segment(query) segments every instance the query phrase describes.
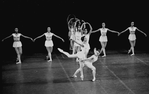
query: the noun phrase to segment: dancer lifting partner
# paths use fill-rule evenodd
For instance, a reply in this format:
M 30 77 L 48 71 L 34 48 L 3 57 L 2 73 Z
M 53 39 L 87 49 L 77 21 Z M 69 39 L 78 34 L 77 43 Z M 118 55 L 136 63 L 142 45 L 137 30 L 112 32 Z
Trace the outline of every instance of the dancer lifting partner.
M 81 74 L 80 78 L 81 76 L 81 80 L 85 79 L 84 78 L 83 71 L 83 67 L 86 66 L 92 70 L 93 77 L 92 81 L 95 81 L 96 79 L 95 75 L 96 73 L 96 68 L 91 64 L 96 61 L 97 61 L 99 53 L 96 49 L 95 47 L 94 51 L 94 55 L 90 56 L 92 57 L 86 58 L 85 52 L 87 47 L 87 46 L 83 44 L 81 44 L 77 43 L 80 45 L 81 47 L 81 51 L 80 51 L 75 54 L 69 54 L 69 53 L 62 50 L 63 49 L 58 48 L 59 51 L 64 54 L 70 58 L 77 58 L 77 62 L 78 61 L 80 66 L 75 72 L 73 76 L 73 77 L 77 77 L 77 73 L 80 72 Z M 76 44 L 77 42 L 75 40 Z
M 54 36 L 60 39 L 64 42 L 64 40 L 60 37 L 51 32 L 51 28 L 49 26 L 47 29 L 47 32 L 35 38 L 34 41 L 39 38 L 43 37 L 44 35 L 46 37 L 45 46 L 48 52 L 48 57 L 47 55 L 48 61 L 48 62 L 52 61 L 52 57 L 51 54 L 53 50 L 53 46 L 54 46 L 52 39 L 52 36 Z
M 17 60 L 16 64 L 20 64 L 21 62 L 22 48 L 22 44 L 20 40 L 20 36 L 24 37 L 25 38 L 31 39 L 32 41 L 34 40 L 30 37 L 24 35 L 18 32 L 18 28 L 15 28 L 15 33 L 14 33 L 11 35 L 7 37 L 2 40 L 3 41 L 6 39 L 11 38 L 9 37 L 13 36 L 14 42 L 13 43 L 13 47 L 14 47 L 17 54 L 17 59 L 16 62 Z
M 144 32 L 140 30 L 136 27 L 134 26 L 134 22 L 131 22 L 131 26 L 126 29 L 120 33 L 119 34 L 119 35 L 127 31 L 128 30 L 129 30 L 129 34 L 130 33 L 128 38 L 131 46 L 129 50 L 128 49 L 128 54 L 132 51 L 131 57 L 133 55 L 135 55 L 134 50 L 134 49 L 136 42 L 136 38 L 135 31 L 137 30 L 142 33 L 146 36 L 147 36 Z
M 102 28 L 99 28 L 99 29 L 92 32 L 93 33 L 100 31 L 101 35 L 99 39 L 100 42 L 102 47 L 100 51 L 100 55 L 102 51 L 104 55 L 101 57 L 105 57 L 106 55 L 106 51 L 105 50 L 107 43 L 108 39 L 107 38 L 107 34 L 106 36 L 108 30 L 109 31 L 114 33 L 118 33 L 119 35 L 119 32 L 111 30 L 107 28 L 105 28 L 105 23 L 102 23 Z

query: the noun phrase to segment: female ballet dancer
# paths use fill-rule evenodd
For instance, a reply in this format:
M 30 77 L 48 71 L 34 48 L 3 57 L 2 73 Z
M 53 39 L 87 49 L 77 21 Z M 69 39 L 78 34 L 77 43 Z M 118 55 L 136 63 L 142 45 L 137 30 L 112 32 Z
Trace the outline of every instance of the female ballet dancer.
M 79 44 L 77 44 L 80 43 L 82 43 L 81 37 L 82 39 L 82 33 L 79 27 L 78 25 L 78 27 L 75 25 L 75 29 L 76 28 L 74 36 L 75 36 L 75 40 L 74 45 L 73 50 L 73 54 L 78 53 L 76 52 L 80 51 L 81 48 Z M 80 24 L 80 20 L 77 20 L 75 24 L 79 23 L 77 24 Z M 78 43 L 77 43 L 76 43 L 77 41 Z
M 126 29 L 120 33 L 119 34 L 119 35 L 127 31 L 128 30 L 129 30 L 129 34 L 130 33 L 128 38 L 131 46 L 129 50 L 128 49 L 128 54 L 132 51 L 131 57 L 133 55 L 135 55 L 134 50 L 134 49 L 136 42 L 136 38 L 135 31 L 137 30 L 142 33 L 146 36 L 147 36 L 144 32 L 140 30 L 136 27 L 134 26 L 134 22 L 131 22 L 131 26 Z
M 51 54 L 53 50 L 53 46 L 54 46 L 52 39 L 52 36 L 54 36 L 60 39 L 64 42 L 64 40 L 60 37 L 51 32 L 51 28 L 49 26 L 47 29 L 47 32 L 35 38 L 34 41 L 39 38 L 43 37 L 44 35 L 46 37 L 45 46 L 47 50 L 48 54 L 47 58 L 49 59 L 48 62 L 52 61 L 52 57 Z
M 73 50 L 74 43 L 72 40 L 75 40 L 75 33 L 76 27 L 75 26 L 75 22 L 73 22 L 71 21 L 75 18 L 71 18 L 68 22 L 68 28 L 69 30 L 68 34 L 70 42 L 70 50 Z M 71 24 L 70 25 L 70 23 L 71 23 Z M 73 51 L 73 52 L 74 52 L 75 51 Z
M 83 67 L 86 66 L 92 70 L 93 77 L 92 81 L 95 81 L 96 79 L 96 69 L 93 65 L 93 63 L 97 61 L 98 59 L 99 53 L 96 49 L 95 47 L 94 50 L 94 55 L 93 55 L 88 58 L 85 57 L 84 50 L 84 46 L 83 49 L 79 52 L 75 54 L 69 54 L 69 53 L 62 50 L 63 49 L 58 48 L 59 51 L 64 54 L 70 58 L 78 58 L 78 61 L 80 66 L 75 72 L 73 76 L 73 77 L 77 77 L 77 75 L 80 71 L 81 75 L 81 77 L 80 75 L 82 81 L 84 78 L 83 71 Z
M 17 57 L 16 64 L 20 64 L 21 62 L 22 48 L 22 44 L 20 40 L 20 36 L 21 36 L 25 38 L 31 39 L 32 41 L 34 40 L 30 37 L 24 35 L 18 32 L 18 28 L 15 28 L 15 33 L 13 33 L 9 36 L 3 39 L 2 41 L 4 41 L 4 40 L 9 38 L 13 36 L 14 42 L 13 43 L 13 47 L 14 47 L 17 54 Z
M 101 35 L 99 39 L 100 42 L 102 47 L 100 51 L 100 54 L 102 51 L 104 55 L 101 57 L 106 57 L 106 53 L 105 49 L 107 44 L 108 39 L 107 38 L 107 34 L 106 36 L 108 30 L 109 31 L 114 33 L 118 33 L 119 35 L 119 32 L 111 30 L 107 28 L 105 28 L 105 23 L 102 23 L 102 28 L 99 28 L 99 29 L 92 32 L 93 33 L 98 32 L 96 31 L 100 31 Z

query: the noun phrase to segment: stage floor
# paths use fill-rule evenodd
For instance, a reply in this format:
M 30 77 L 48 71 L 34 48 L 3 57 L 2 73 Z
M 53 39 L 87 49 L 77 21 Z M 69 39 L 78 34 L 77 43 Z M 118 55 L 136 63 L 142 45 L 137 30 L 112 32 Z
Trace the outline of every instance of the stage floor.
M 80 78 L 80 74 L 76 75 L 79 77 L 75 78 L 72 78 L 72 76 L 75 71 L 79 66 L 75 61 L 75 59 L 71 59 L 61 54 L 53 54 L 53 60 L 52 62 L 48 62 L 43 58 L 39 56 L 35 55 L 32 56 L 27 58 L 20 64 L 16 65 L 15 62 L 10 64 L 3 65 L 2 68 L 2 86 L 3 94 L 149 94 L 149 54 L 142 53 L 140 54 L 136 54 L 135 56 L 131 56 L 126 54 L 110 54 L 103 58 L 104 57 L 99 57 L 98 61 L 92 64 L 96 67 L 96 72 L 97 72 L 96 76 L 97 80 L 94 82 L 90 81 L 92 80 L 92 74 L 91 70 L 86 67 L 84 69 L 84 80 L 83 82 Z

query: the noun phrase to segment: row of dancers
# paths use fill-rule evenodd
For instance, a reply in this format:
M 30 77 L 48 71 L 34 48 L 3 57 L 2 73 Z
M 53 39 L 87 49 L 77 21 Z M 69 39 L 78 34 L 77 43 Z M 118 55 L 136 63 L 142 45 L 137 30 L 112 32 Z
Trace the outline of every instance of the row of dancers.
M 104 57 L 106 56 L 106 52 L 105 50 L 108 40 L 107 35 L 107 31 L 114 32 L 112 33 L 116 33 L 119 35 L 129 30 L 130 33 L 128 38 L 130 42 L 131 46 L 128 52 L 129 54 L 132 50 L 132 54 L 130 55 L 134 55 L 134 48 L 136 40 L 136 38 L 135 31 L 137 30 L 147 36 L 144 32 L 140 30 L 136 27 L 134 26 L 134 22 L 131 22 L 131 26 L 121 32 L 116 32 L 118 31 L 111 30 L 105 27 L 105 23 L 102 23 L 102 28 L 100 28 L 96 30 L 93 31 L 91 26 L 90 23 L 84 21 L 77 18 L 72 18 L 68 21 L 68 25 L 69 33 L 68 33 L 70 40 L 70 46 L 73 51 L 71 55 L 67 52 L 62 50 L 63 49 L 58 48 L 59 51 L 64 54 L 70 58 L 76 58 L 76 62 L 78 62 L 80 66 L 76 71 L 73 76 L 73 77 L 77 77 L 77 73 L 81 72 L 81 76 L 80 76 L 83 81 L 84 77 L 83 72 L 83 67 L 86 66 L 92 70 L 93 77 L 92 81 L 95 81 L 96 79 L 96 68 L 92 64 L 98 60 L 98 56 L 103 52 L 104 55 L 102 56 Z M 49 26 L 47 29 L 47 32 L 33 39 L 18 32 L 18 28 L 15 28 L 15 33 L 14 33 L 7 37 L 2 40 L 3 41 L 13 36 L 14 41 L 13 43 L 13 47 L 14 47 L 17 54 L 17 60 L 16 64 L 20 64 L 21 62 L 22 48 L 22 44 L 20 40 L 20 36 L 30 39 L 33 41 L 40 38 L 44 36 L 46 37 L 45 46 L 47 50 L 48 54 L 47 58 L 48 60 L 48 62 L 53 60 L 51 54 L 53 50 L 53 46 L 54 46 L 52 39 L 52 36 L 54 36 L 60 39 L 64 42 L 64 39 L 51 32 L 51 28 Z M 90 49 L 89 38 L 90 40 L 90 35 L 93 33 L 97 32 L 100 31 L 101 35 L 99 39 L 100 42 L 102 47 L 101 50 L 96 50 L 98 49 L 94 48 L 94 53 L 92 56 L 88 57 L 87 56 Z M 87 29 L 87 25 L 89 26 L 89 30 Z
M 51 52 L 52 54 L 54 44 L 52 40 L 52 36 L 54 36 L 60 39 L 64 42 L 64 39 L 57 35 L 51 32 L 51 28 L 49 26 L 47 29 L 47 32 L 39 36 L 34 39 L 33 39 L 30 37 L 24 35 L 18 32 L 18 28 L 15 28 L 15 33 L 13 33 L 7 37 L 6 37 L 1 41 L 5 41 L 4 40 L 9 38 L 12 37 L 13 37 L 14 43 L 13 41 L 13 46 L 17 54 L 16 64 L 21 64 L 21 60 L 22 50 L 22 44 L 20 40 L 20 38 L 21 36 L 25 38 L 27 38 L 33 41 L 33 42 L 38 39 L 44 36 L 46 37 L 45 46 L 47 50 L 48 54 L 47 56 L 48 62 L 53 60 L 52 59 Z
M 106 56 L 106 52 L 105 50 L 108 40 L 107 36 L 106 35 L 107 31 L 113 32 L 114 33 L 118 33 L 118 35 L 119 35 L 129 30 L 130 33 L 128 38 L 130 42 L 131 47 L 130 48 L 128 51 L 128 53 L 132 52 L 131 56 L 132 55 L 134 55 L 134 49 L 136 41 L 136 37 L 135 32 L 137 30 L 144 34 L 146 36 L 147 36 L 144 32 L 140 30 L 136 27 L 134 26 L 134 22 L 131 22 L 131 26 L 126 29 L 123 31 L 119 33 L 119 32 L 111 30 L 107 28 L 105 28 L 105 23 L 102 23 L 102 28 L 95 30 L 93 32 L 92 27 L 88 22 L 83 21 L 82 25 L 78 26 L 80 25 L 77 26 L 77 23 L 81 24 L 80 20 L 75 18 L 77 20 L 74 22 L 72 22 L 73 18 L 68 21 L 68 25 L 69 33 L 68 33 L 70 40 L 70 47 L 73 51 L 72 52 L 73 54 L 80 50 L 80 46 L 72 40 L 76 40 L 79 43 L 81 43 L 81 40 L 83 36 L 85 40 L 86 39 L 88 47 L 88 52 L 90 48 L 89 42 L 90 36 L 93 33 L 100 31 L 101 35 L 99 39 L 100 43 L 101 43 L 101 47 L 100 54 L 103 52 L 104 55 L 101 57 L 105 57 Z M 53 46 L 54 46 L 52 39 L 52 36 L 54 36 L 60 39 L 64 42 L 64 39 L 63 39 L 55 34 L 51 32 L 51 28 L 49 26 L 47 29 L 47 32 L 43 34 L 42 35 L 35 38 L 34 40 L 30 37 L 24 35 L 18 32 L 18 28 L 15 28 L 15 33 L 7 37 L 2 40 L 3 41 L 13 36 L 14 41 L 13 46 L 14 47 L 17 54 L 17 64 L 21 63 L 22 46 L 22 44 L 20 40 L 20 36 L 24 37 L 25 38 L 31 39 L 33 41 L 44 36 L 46 37 L 45 46 L 47 50 L 48 54 L 47 57 L 48 61 L 52 61 L 52 57 L 51 54 L 53 50 Z M 87 30 L 86 28 L 86 25 L 89 25 L 90 29 L 91 30 Z M 71 26 L 70 24 L 71 22 Z M 88 53 L 87 51 L 86 53 Z

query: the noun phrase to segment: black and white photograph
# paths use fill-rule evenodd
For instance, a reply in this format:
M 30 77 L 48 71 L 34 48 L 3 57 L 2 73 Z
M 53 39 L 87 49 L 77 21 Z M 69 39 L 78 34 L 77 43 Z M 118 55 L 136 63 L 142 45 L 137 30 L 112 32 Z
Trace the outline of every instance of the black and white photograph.
M 105 0 L 101 1 L 78 1 L 72 0 L 68 1 L 46 0 L 1 0 L 1 15 L 0 19 L 1 27 L 1 72 L 2 94 L 149 94 L 149 32 L 148 28 L 149 16 L 149 9 L 148 2 L 135 0 L 125 1 L 109 1 Z

